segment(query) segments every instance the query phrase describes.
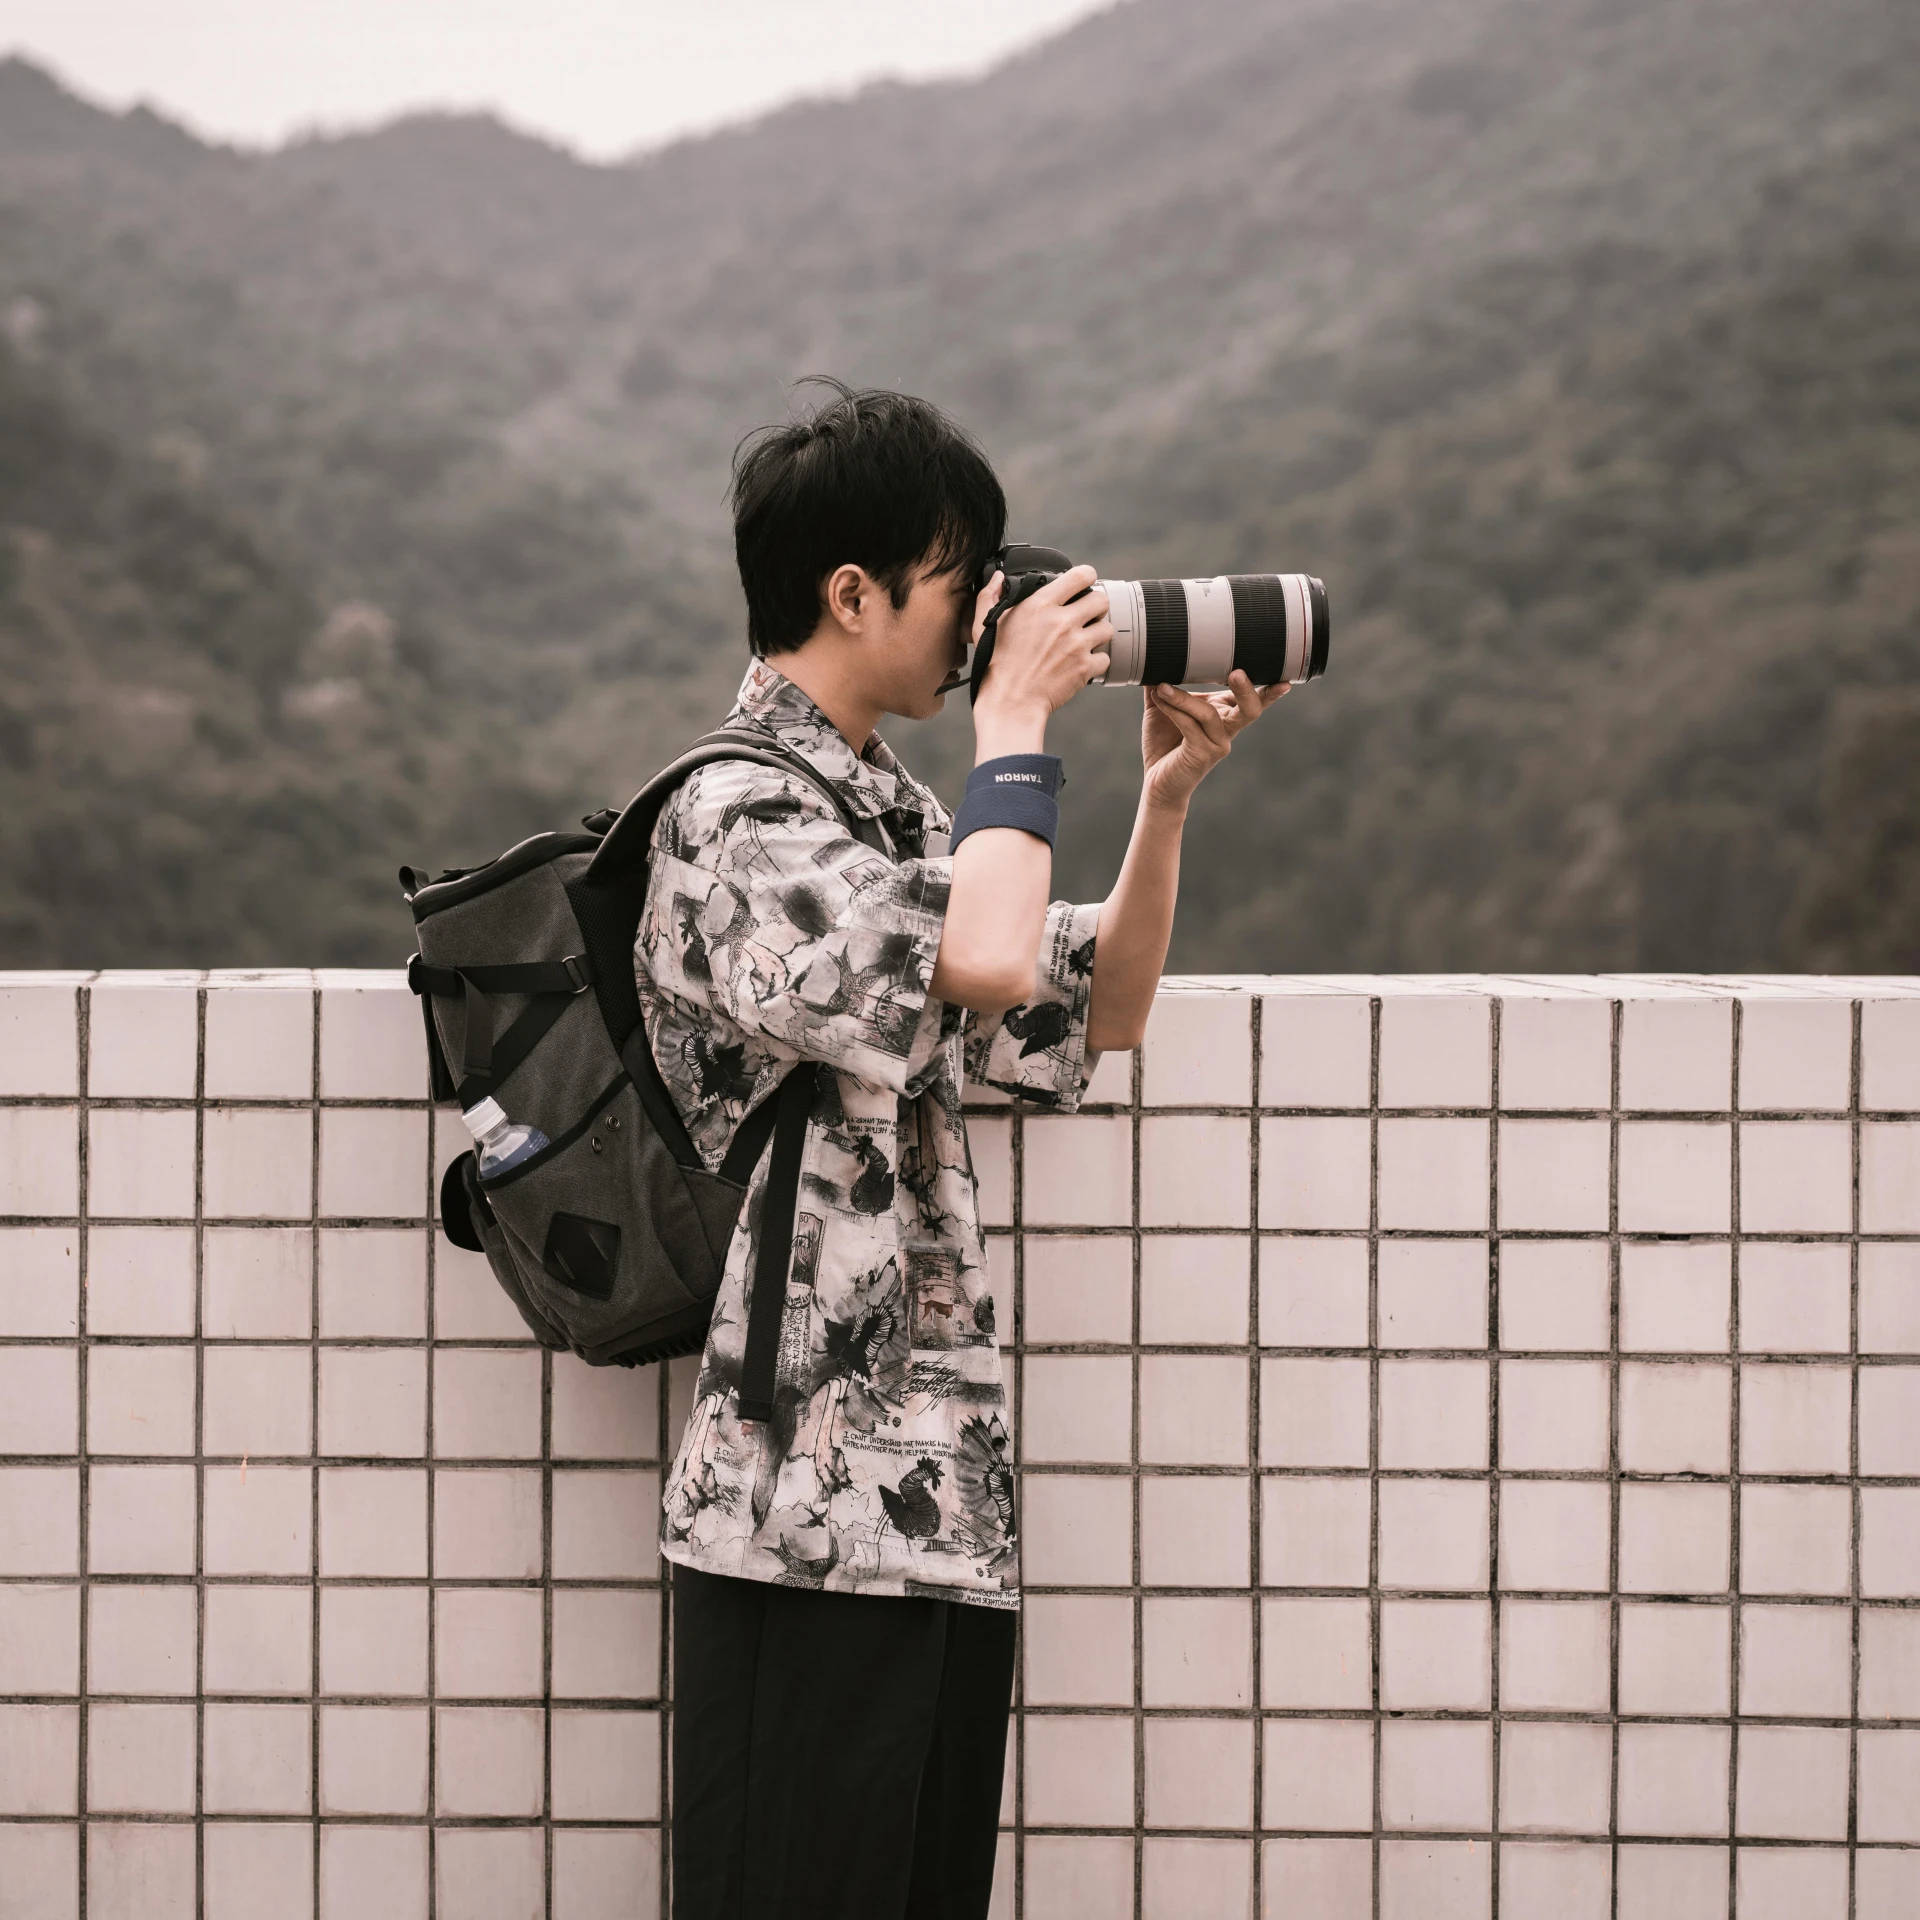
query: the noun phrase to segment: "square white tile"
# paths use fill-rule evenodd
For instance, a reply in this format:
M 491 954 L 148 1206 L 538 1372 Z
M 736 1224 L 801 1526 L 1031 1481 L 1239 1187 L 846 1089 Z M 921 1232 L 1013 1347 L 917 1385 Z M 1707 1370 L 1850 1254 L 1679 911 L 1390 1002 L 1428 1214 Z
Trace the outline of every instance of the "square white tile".
M 1869 1110 L 1920 1111 L 1920 998 L 1866 1001 L 1862 1009 L 1862 1105 Z
M 0 1108 L 0 1217 L 70 1218 L 79 1212 L 79 1144 L 77 1111 L 71 1108 Z
M 1610 1224 L 1611 1130 L 1608 1122 L 1595 1120 L 1501 1120 L 1498 1132 L 1500 1225 L 1506 1231 L 1605 1232 Z
M 1265 1598 L 1261 1616 L 1261 1700 L 1266 1708 L 1367 1710 L 1371 1704 L 1373 1667 L 1371 1609 L 1366 1597 L 1327 1597 Z
M 329 1108 L 321 1112 L 319 1207 L 322 1218 L 422 1218 L 427 1206 L 427 1126 L 425 1110 Z
M 1852 1374 L 1845 1366 L 1751 1363 L 1741 1367 L 1741 1464 L 1743 1472 L 1790 1475 L 1846 1475 L 1850 1470 L 1852 1410 Z
M 1732 1000 L 1693 996 L 1669 998 L 1630 998 L 1624 1003 L 1621 1034 L 1620 1099 L 1623 1110 L 1725 1111 L 1730 1106 L 1732 1074 Z
M 1382 998 L 1380 1033 L 1380 1102 L 1383 1108 L 1484 1108 L 1489 1104 L 1491 1077 L 1491 1000 L 1477 995 L 1395 995 Z
M 1361 1348 L 1369 1343 L 1369 1248 L 1366 1239 L 1322 1236 L 1262 1236 L 1259 1252 L 1259 1339 L 1262 1346 Z
M 1794 1242 L 1756 1242 L 1743 1245 L 1740 1254 L 1740 1344 L 1745 1353 L 1846 1353 L 1851 1339 L 1852 1257 L 1847 1245 Z M 1863 1296 L 1863 1347 L 1866 1309 Z
M 193 1110 L 92 1109 L 88 1117 L 89 1165 L 88 1211 L 96 1218 L 191 1218 L 194 1212 L 197 1124 Z
M 1645 1244 L 1628 1242 L 1621 1246 L 1621 1346 L 1624 1351 L 1655 1353 L 1724 1353 L 1731 1347 L 1731 1252 L 1725 1244 Z
M 73 1338 L 79 1325 L 79 1237 L 73 1225 L 0 1227 L 0 1338 Z M 189 1300 L 186 1326 L 191 1327 L 191 1304 Z
M 1500 1049 L 1500 1104 L 1506 1110 L 1607 1110 L 1611 1102 L 1612 1003 L 1594 998 L 1509 996 L 1501 1002 Z
M 1848 1001 L 1831 998 L 1790 998 L 1755 995 L 1743 1001 L 1740 1048 L 1740 1104 L 1743 1111 L 1790 1110 L 1845 1110 L 1849 1106 L 1852 1065 L 1852 1010 Z
M 1317 1108 L 1365 1108 L 1369 1103 L 1372 1066 L 1372 1017 L 1369 999 L 1359 995 L 1272 995 L 1262 1001 L 1262 1050 L 1261 1103 L 1271 1106 Z
M 1140 1122 L 1140 1220 L 1147 1227 L 1241 1227 L 1249 1221 L 1251 1125 L 1244 1117 L 1193 1115 L 1185 1116 L 1148 1116 Z
M 1132 1221 L 1132 1121 L 1124 1115 L 1076 1117 L 1029 1115 L 1023 1124 L 1022 1218 L 1035 1225 L 1124 1226 Z
M 1133 1580 L 1132 1484 L 1128 1476 L 1027 1472 L 1021 1480 L 1022 1573 L 1025 1586 L 1129 1586 Z M 1197 1503 L 1183 1497 L 1183 1489 L 1231 1488 L 1232 1482 L 1142 1481 L 1143 1547 L 1159 1576 L 1188 1585 L 1195 1551 L 1214 1552 L 1214 1532 L 1196 1519 L 1191 1537 L 1185 1524 L 1197 1514 Z M 1149 1487 L 1168 1489 L 1152 1501 L 1157 1524 L 1150 1530 L 1144 1517 Z
M 1378 1246 L 1377 1302 L 1380 1346 L 1389 1349 L 1484 1349 L 1488 1343 L 1488 1243 L 1478 1239 L 1384 1239 Z
M 1369 1582 L 1372 1494 L 1367 1478 L 1317 1478 L 1289 1476 L 1264 1478 L 1261 1483 L 1261 1579 L 1267 1586 L 1364 1588 Z
M 303 973 L 217 975 L 210 979 L 206 1005 L 205 1054 L 205 1089 L 208 1099 L 310 1099 L 313 1091 L 313 1031 L 314 1005 L 311 976 Z
M 1605 1592 L 1608 1588 L 1611 1509 L 1607 1485 L 1592 1481 L 1504 1481 L 1500 1487 L 1499 1582 L 1505 1592 Z
M 1260 1363 L 1260 1464 L 1264 1466 L 1317 1467 L 1367 1467 L 1371 1458 L 1370 1368 L 1366 1359 L 1265 1358 Z
M 1392 1711 L 1487 1711 L 1491 1704 L 1491 1610 L 1486 1600 L 1422 1600 L 1383 1600 L 1380 1617 L 1380 1679 L 1382 1707 Z
M 1162 992 L 1157 996 L 1149 1019 L 1142 1057 L 1142 1099 L 1145 1106 L 1246 1106 L 1250 1103 L 1252 1066 L 1250 1023 L 1252 999 L 1240 994 Z
M 1499 1369 L 1501 1466 L 1510 1471 L 1604 1472 L 1609 1461 L 1611 1384 L 1606 1364 L 1598 1361 L 1525 1360 L 1503 1359 Z
M 1920 1355 L 1920 1243 L 1869 1243 L 1859 1246 L 1859 1344 L 1862 1353 Z
M 312 1217 L 314 1188 L 314 1119 L 307 1109 L 207 1108 L 205 1116 L 204 1212 L 209 1219 L 261 1219 L 304 1220 Z
M 203 1274 L 204 1333 L 208 1339 L 310 1338 L 313 1323 L 312 1240 L 308 1230 L 289 1228 L 207 1228 L 204 1237 Z
M 90 991 L 88 1090 L 92 1098 L 142 1097 L 193 1100 L 196 1088 L 199 1049 L 198 984 L 194 975 L 107 973 L 97 977 Z
M 1724 1123 L 1635 1121 L 1621 1124 L 1619 1154 L 1619 1227 L 1626 1233 L 1726 1233 L 1731 1214 L 1731 1127 Z
M 1491 1507 L 1486 1483 L 1480 1481 L 1382 1478 L 1377 1493 L 1379 1528 L 1378 1573 L 1382 1588 L 1419 1591 L 1482 1590 L 1487 1586 Z
M 1371 1222 L 1371 1124 L 1364 1118 L 1325 1117 L 1313 1118 L 1272 1117 L 1260 1122 L 1259 1223 L 1264 1228 L 1297 1229 L 1366 1229 Z
M 78 1093 L 78 1005 L 83 974 L 12 974 L 0 981 L 0 1096 L 70 1097 Z
M 1250 1247 L 1242 1235 L 1153 1235 L 1141 1240 L 1141 1340 L 1148 1345 L 1243 1345 L 1248 1341 Z
M 1605 1241 L 1506 1241 L 1499 1246 L 1501 1346 L 1513 1351 L 1605 1352 L 1610 1343 L 1610 1251 Z
M 1489 1222 L 1489 1123 L 1479 1119 L 1394 1118 L 1379 1122 L 1379 1225 L 1384 1229 L 1484 1231 Z
M 1486 1469 L 1488 1465 L 1488 1365 L 1480 1360 L 1390 1360 L 1379 1364 L 1380 1434 L 1380 1465 L 1385 1468 L 1440 1469 Z
M 1740 1127 L 1740 1224 L 1743 1232 L 1845 1233 L 1852 1225 L 1852 1133 L 1846 1122 L 1800 1121 L 1744 1121 Z
M 1024 1331 L 1026 1340 L 1032 1344 L 1129 1343 L 1133 1336 L 1133 1241 L 1129 1235 L 1030 1235 L 1024 1238 Z
M 427 1093 L 425 1034 L 419 1003 L 398 972 L 354 972 L 341 970 L 319 972 L 320 1092 L 325 1099 L 426 1099 Z
M 1920 1122 L 1872 1122 L 1860 1127 L 1860 1230 L 1880 1234 L 1920 1234 Z

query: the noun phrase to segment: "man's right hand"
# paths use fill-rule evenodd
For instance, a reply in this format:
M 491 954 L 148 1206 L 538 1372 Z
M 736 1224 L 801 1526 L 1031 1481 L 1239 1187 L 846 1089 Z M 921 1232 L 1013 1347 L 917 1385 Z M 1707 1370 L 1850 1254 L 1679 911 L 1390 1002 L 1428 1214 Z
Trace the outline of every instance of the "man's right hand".
M 1113 636 L 1106 593 L 1095 587 L 1095 568 L 1080 564 L 1049 582 L 1008 612 L 998 624 L 994 654 L 974 712 L 980 759 L 1011 752 L 1039 750 L 1048 718 L 1106 670 Z M 974 629 L 976 642 L 988 610 L 997 602 L 1004 582 L 998 575 L 978 597 Z

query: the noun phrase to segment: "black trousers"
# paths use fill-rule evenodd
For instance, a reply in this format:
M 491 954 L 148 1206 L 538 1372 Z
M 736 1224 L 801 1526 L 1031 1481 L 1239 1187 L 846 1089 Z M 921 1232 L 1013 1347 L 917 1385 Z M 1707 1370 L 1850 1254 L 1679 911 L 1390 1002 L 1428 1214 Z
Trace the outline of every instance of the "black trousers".
M 1015 1613 L 938 1599 L 862 1596 L 719 1577 L 675 1565 L 671 1571 L 674 1647 L 673 1920 L 985 1920 L 991 1894 L 1016 1641 Z

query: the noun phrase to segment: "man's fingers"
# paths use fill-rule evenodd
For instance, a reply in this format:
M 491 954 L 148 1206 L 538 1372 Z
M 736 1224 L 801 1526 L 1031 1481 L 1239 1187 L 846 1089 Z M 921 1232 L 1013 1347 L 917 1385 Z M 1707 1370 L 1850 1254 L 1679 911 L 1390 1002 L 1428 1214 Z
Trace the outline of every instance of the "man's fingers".
M 1153 689 L 1155 697 L 1176 721 L 1183 716 L 1192 721 L 1204 737 L 1222 752 L 1229 748 L 1230 736 L 1227 721 L 1211 701 L 1189 693 L 1173 684 L 1161 684 Z
M 1234 710 L 1228 717 L 1230 729 L 1236 731 L 1255 720 L 1288 691 L 1290 682 L 1276 682 L 1264 688 L 1256 687 L 1244 670 L 1235 669 L 1229 676 L 1228 687 Z
M 1082 564 L 1069 569 L 1035 591 L 1029 598 L 1035 604 L 1064 604 L 1091 588 L 1098 576 L 1092 565 Z

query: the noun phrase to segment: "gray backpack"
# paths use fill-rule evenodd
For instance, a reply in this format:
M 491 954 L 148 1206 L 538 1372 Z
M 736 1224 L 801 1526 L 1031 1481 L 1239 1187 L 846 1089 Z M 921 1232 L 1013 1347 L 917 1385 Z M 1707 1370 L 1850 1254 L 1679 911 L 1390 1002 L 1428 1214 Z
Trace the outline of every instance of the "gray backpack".
M 431 882 L 409 867 L 400 876 L 420 941 L 407 975 L 423 1004 L 435 1099 L 469 1110 L 485 1097 L 547 1137 L 536 1152 L 483 1183 L 472 1151 L 454 1161 L 440 1187 L 440 1222 L 452 1243 L 483 1254 L 539 1342 L 598 1364 L 634 1365 L 701 1349 L 740 1204 L 770 1137 L 774 1148 L 752 1291 L 741 1405 L 744 1418 L 769 1418 L 801 1151 L 814 1093 L 814 1066 L 803 1062 L 741 1122 L 717 1173 L 705 1169 L 656 1067 L 645 1031 L 634 976 L 634 946 L 647 891 L 651 832 L 669 795 L 694 768 L 720 760 L 748 759 L 798 776 L 830 799 L 852 835 L 887 853 L 877 826 L 852 814 L 821 773 L 763 736 L 720 732 L 706 736 L 649 782 L 622 812 L 589 816 L 581 831 L 537 834 L 480 868 L 446 873 Z

